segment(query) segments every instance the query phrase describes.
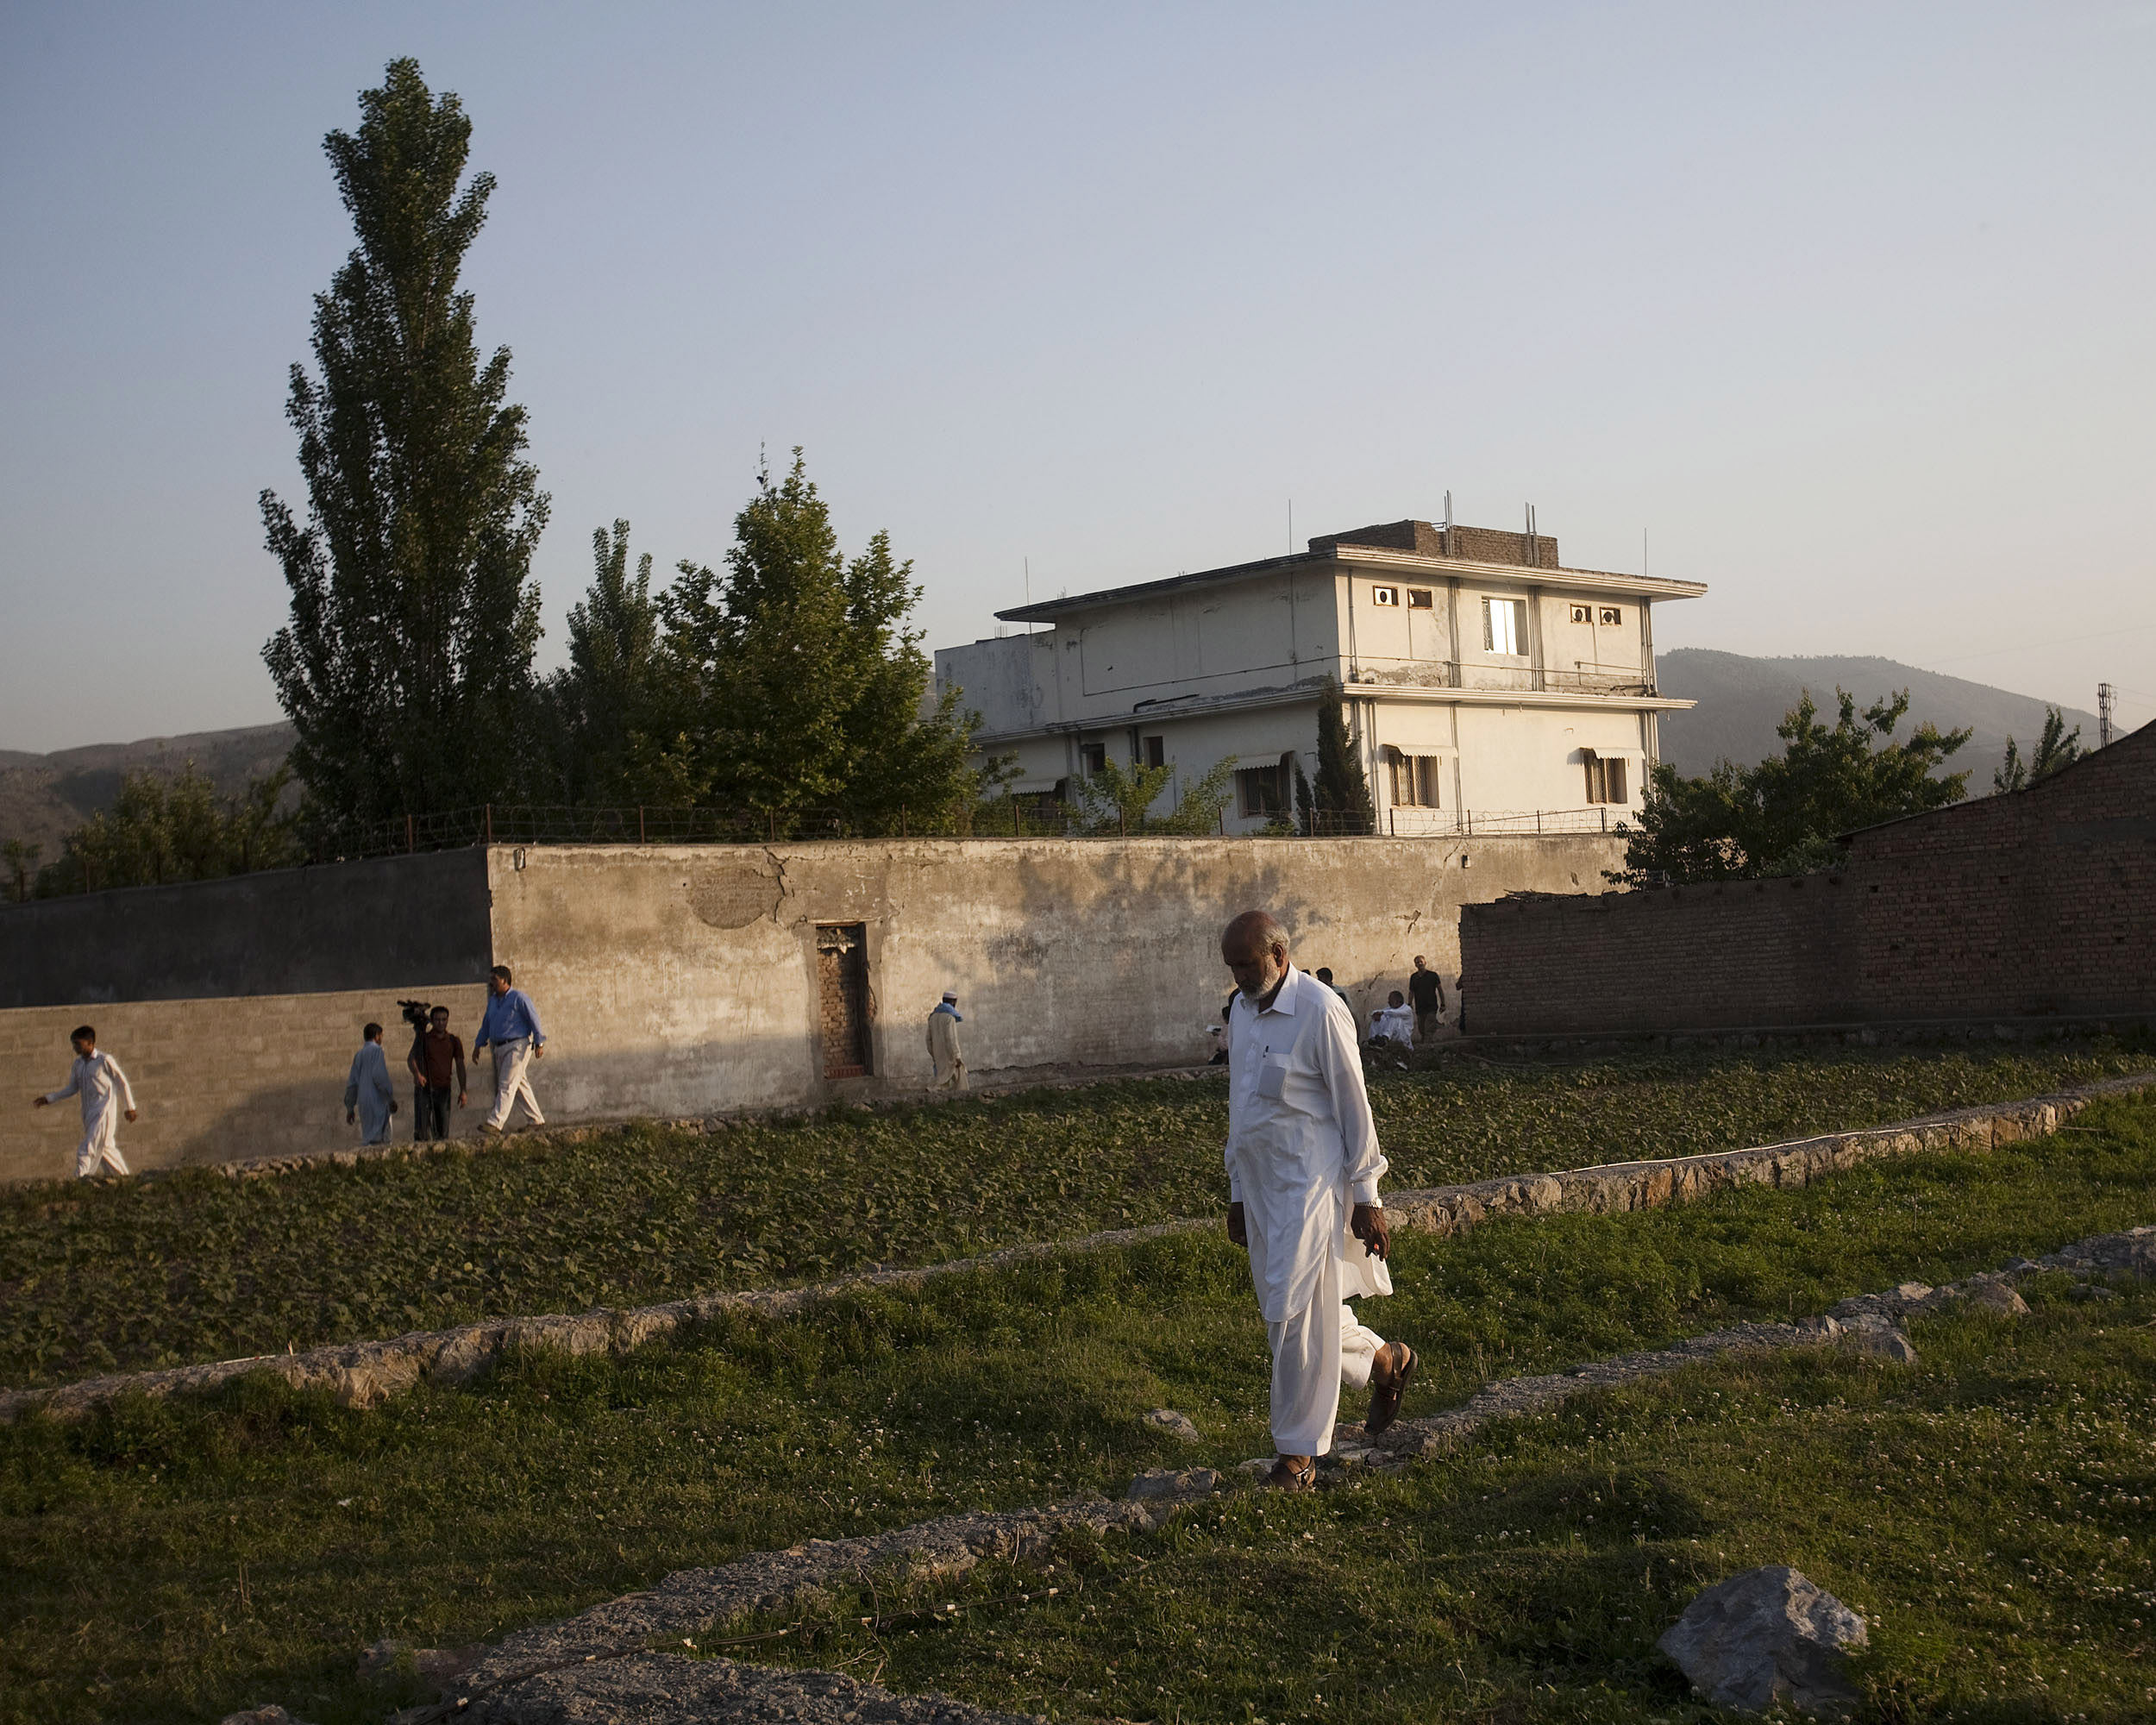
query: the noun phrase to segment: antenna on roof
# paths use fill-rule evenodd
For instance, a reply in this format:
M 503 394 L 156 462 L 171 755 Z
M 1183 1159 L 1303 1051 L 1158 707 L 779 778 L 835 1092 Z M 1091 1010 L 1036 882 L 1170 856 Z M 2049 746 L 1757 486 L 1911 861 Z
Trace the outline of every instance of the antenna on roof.
M 1288 554 L 1290 557 L 1294 555 L 1294 531 L 1293 523 L 1293 511 L 1292 496 L 1287 499 L 1288 525 Z
M 1031 605 L 1030 587 L 1030 556 L 1023 559 L 1025 579 L 1025 602 L 1030 610 Z M 1029 618 L 1027 624 L 1027 631 L 1029 635 L 1032 632 L 1032 622 Z
M 2113 686 L 2108 682 L 2099 683 L 2097 693 L 2098 729 L 2098 748 L 2109 747 L 2112 740 L 2113 714 L 2115 691 Z
M 1444 555 L 1449 556 L 1452 555 L 1453 507 L 1452 495 L 1448 488 L 1445 493 L 1445 510 L 1443 529 L 1443 537 Z

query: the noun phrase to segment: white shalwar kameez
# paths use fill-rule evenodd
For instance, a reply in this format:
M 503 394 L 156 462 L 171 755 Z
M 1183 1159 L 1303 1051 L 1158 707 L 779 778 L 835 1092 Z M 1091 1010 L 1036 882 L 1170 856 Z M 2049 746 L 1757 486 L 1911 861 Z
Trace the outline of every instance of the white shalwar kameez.
M 101 1050 L 74 1059 L 66 1087 L 46 1095 L 47 1103 L 56 1103 L 79 1093 L 84 1135 L 77 1152 L 77 1177 L 88 1178 L 104 1167 L 123 1176 L 130 1172 L 116 1145 L 116 1131 L 122 1115 L 136 1108 L 130 1085 L 123 1071 L 110 1055 Z
M 1346 1300 L 1392 1293 L 1389 1270 L 1349 1231 L 1354 1203 L 1378 1204 L 1378 1182 L 1389 1165 L 1380 1151 L 1364 1086 L 1353 1016 L 1334 991 L 1292 966 L 1269 1007 L 1238 994 L 1230 1019 L 1230 1129 L 1225 1157 L 1232 1201 L 1243 1204 L 1252 1276 L 1272 1350 L 1271 1428 L 1277 1453 L 1316 1457 L 1330 1452 L 1342 1386 L 1367 1386 L 1382 1339 L 1358 1321 Z

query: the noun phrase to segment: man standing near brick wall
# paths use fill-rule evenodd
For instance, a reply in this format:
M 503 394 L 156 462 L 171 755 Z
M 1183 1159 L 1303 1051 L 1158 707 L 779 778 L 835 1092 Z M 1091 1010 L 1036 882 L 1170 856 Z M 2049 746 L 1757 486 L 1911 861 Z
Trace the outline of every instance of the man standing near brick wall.
M 1426 1044 L 1433 1039 L 1441 1026 L 1445 1003 L 1441 978 L 1426 966 L 1426 957 L 1419 955 L 1413 959 L 1414 969 L 1408 981 L 1408 991 L 1413 1007 L 1417 1040 Z
M 85 1025 L 73 1031 L 70 1040 L 76 1054 L 68 1083 L 60 1090 L 34 1098 L 34 1107 L 43 1107 L 78 1094 L 85 1132 L 77 1153 L 77 1176 L 86 1179 L 106 1169 L 122 1176 L 130 1172 L 116 1145 L 116 1128 L 122 1112 L 129 1124 L 137 1120 L 137 1109 L 127 1076 L 111 1056 L 97 1049 L 95 1027 Z
M 1375 1434 L 1392 1424 L 1417 1358 L 1404 1343 L 1388 1343 L 1358 1321 L 1347 1300 L 1390 1294 L 1388 1226 L 1378 1196 L 1378 1182 L 1387 1169 L 1367 1099 L 1352 1015 L 1333 990 L 1290 964 L 1285 929 L 1268 913 L 1250 911 L 1234 919 L 1222 935 L 1221 953 L 1237 983 L 1230 1047 L 1230 1122 L 1225 1161 L 1230 1182 L 1229 1239 L 1247 1251 L 1273 1358 L 1269 1421 L 1278 1457 L 1267 1483 L 1276 1489 L 1307 1491 L 1314 1486 L 1316 1458 L 1330 1452 L 1342 1387 L 1372 1386 L 1365 1430 Z
M 495 965 L 490 971 L 490 997 L 471 1052 L 475 1061 L 480 1050 L 492 1044 L 496 1097 L 493 1107 L 480 1126 L 481 1132 L 498 1134 L 504 1131 L 520 1096 L 533 1126 L 546 1123 L 528 1077 L 530 1063 L 543 1056 L 546 1038 L 536 1010 L 526 994 L 512 987 L 512 972 L 506 965 Z

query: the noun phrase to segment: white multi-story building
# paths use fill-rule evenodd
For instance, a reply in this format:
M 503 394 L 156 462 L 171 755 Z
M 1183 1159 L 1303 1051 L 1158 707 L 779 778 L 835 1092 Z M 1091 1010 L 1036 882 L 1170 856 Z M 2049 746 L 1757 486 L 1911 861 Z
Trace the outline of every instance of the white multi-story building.
M 1155 812 L 1170 809 L 1184 785 L 1231 755 L 1238 763 L 1225 830 L 1252 831 L 1294 812 L 1294 767 L 1315 778 L 1318 702 L 1328 681 L 1340 686 L 1351 741 L 1370 783 L 1379 832 L 1407 835 L 1609 828 L 1639 805 L 1646 768 L 1658 758 L 1657 714 L 1692 705 L 1657 693 L 1652 643 L 1652 604 L 1703 594 L 1703 584 L 1560 567 L 1554 537 L 1405 521 L 1310 540 L 1307 552 L 1031 605 L 996 614 L 1032 630 L 936 652 L 937 687 L 956 686 L 983 721 L 975 741 L 983 756 L 1016 757 L 1015 793 L 1070 799 L 1075 781 L 1108 762 L 1176 768 Z

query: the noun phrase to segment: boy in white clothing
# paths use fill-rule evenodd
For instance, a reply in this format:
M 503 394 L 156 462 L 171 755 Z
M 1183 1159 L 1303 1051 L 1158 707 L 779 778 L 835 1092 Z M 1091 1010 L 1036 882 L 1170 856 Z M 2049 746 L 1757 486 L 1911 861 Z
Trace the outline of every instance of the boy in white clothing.
M 137 1109 L 127 1076 L 110 1055 L 97 1050 L 95 1028 L 85 1025 L 72 1032 L 71 1040 L 76 1054 L 68 1083 L 62 1089 L 34 1098 L 34 1106 L 42 1107 L 79 1094 L 85 1133 L 77 1152 L 77 1176 L 87 1179 L 107 1167 L 122 1176 L 130 1172 L 116 1145 L 116 1129 L 121 1113 L 130 1124 L 137 1119 Z

